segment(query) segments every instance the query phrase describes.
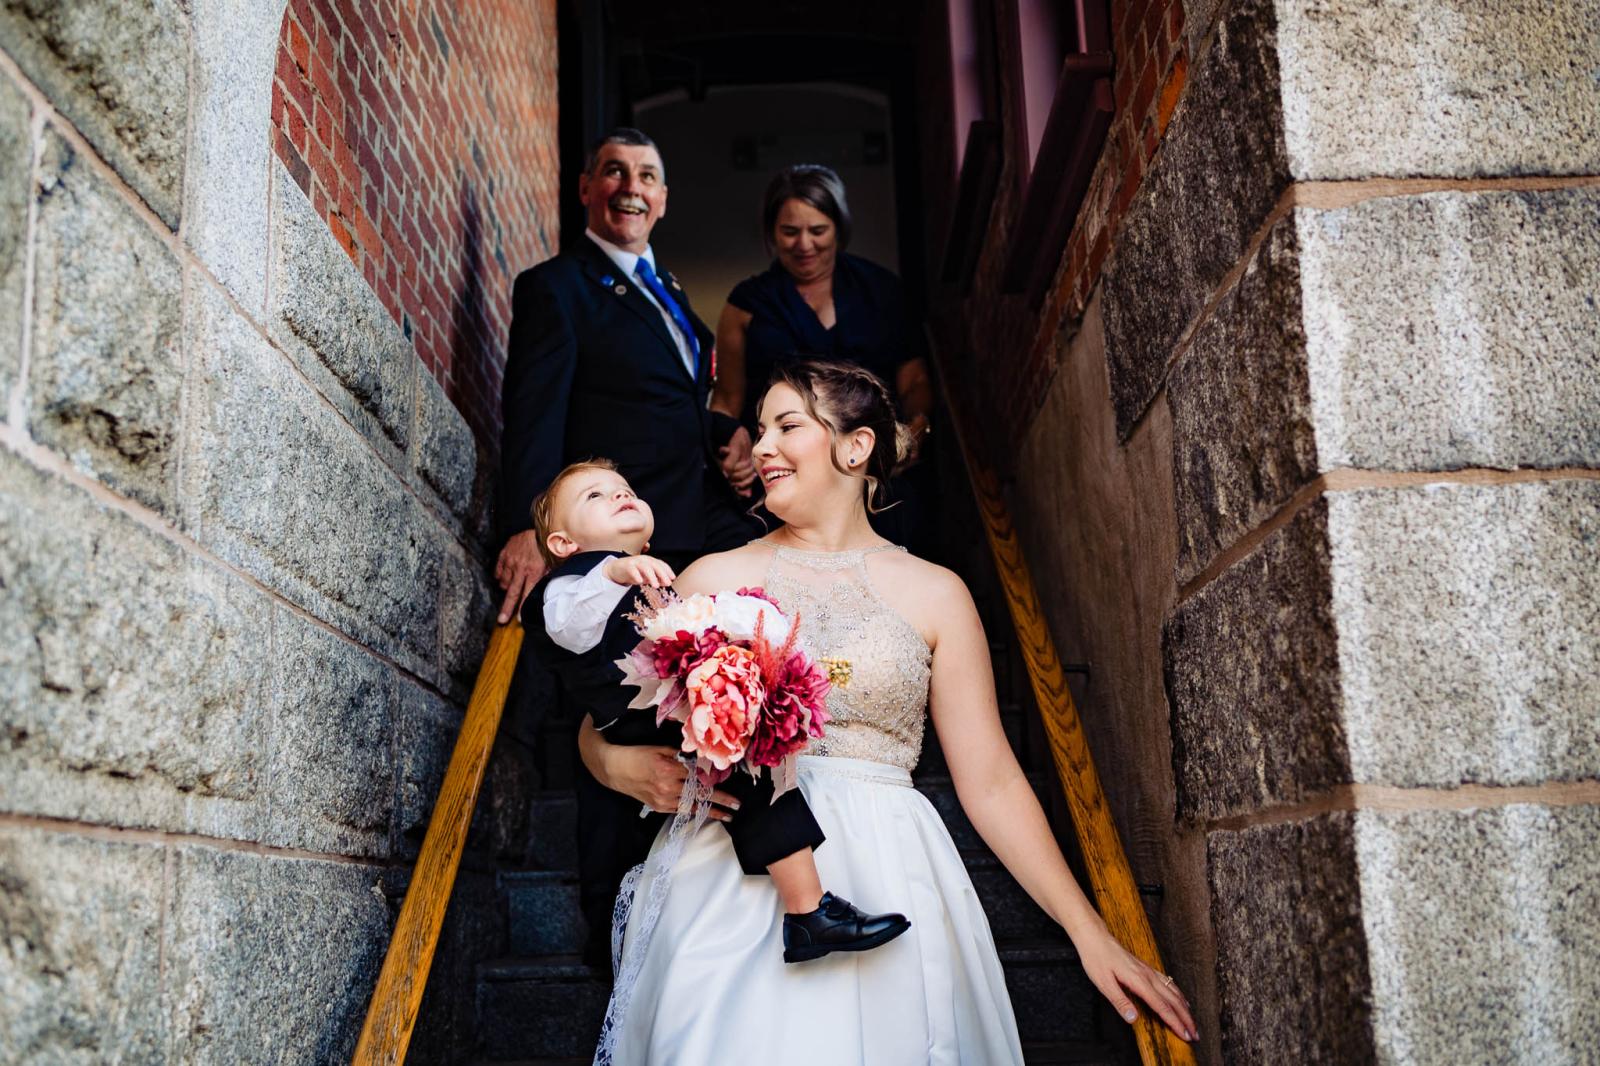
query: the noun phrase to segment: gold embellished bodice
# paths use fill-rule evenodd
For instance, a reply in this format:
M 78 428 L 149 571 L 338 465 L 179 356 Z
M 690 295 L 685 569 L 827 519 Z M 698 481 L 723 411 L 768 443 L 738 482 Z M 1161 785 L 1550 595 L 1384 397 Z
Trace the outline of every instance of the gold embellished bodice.
M 821 660 L 834 681 L 826 703 L 831 718 L 824 737 L 813 741 L 805 754 L 870 760 L 913 770 L 920 755 L 928 698 L 932 652 L 918 631 L 878 596 L 867 574 L 866 557 L 879 551 L 906 550 L 892 545 L 841 552 L 811 552 L 774 545 L 764 588 L 786 614 L 799 616 L 799 643 L 813 659 Z

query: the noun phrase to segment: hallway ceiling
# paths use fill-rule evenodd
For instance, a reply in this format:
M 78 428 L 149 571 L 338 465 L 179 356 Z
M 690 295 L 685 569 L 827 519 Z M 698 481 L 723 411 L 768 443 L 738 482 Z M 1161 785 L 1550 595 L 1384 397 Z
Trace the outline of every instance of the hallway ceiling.
M 634 37 L 660 45 L 698 40 L 756 36 L 795 36 L 875 38 L 882 41 L 904 41 L 908 29 L 922 5 L 903 0 L 878 0 L 869 4 L 854 0 L 765 0 L 759 4 L 743 0 L 698 0 L 666 4 L 636 0 L 609 0 L 608 9 L 613 25 L 621 36 Z
M 783 82 L 843 81 L 883 88 L 909 63 L 911 39 L 921 6 L 902 0 L 872 3 L 830 1 L 806 3 L 787 1 L 757 4 L 720 0 L 665 5 L 634 0 L 613 0 L 607 7 L 619 54 L 624 96 L 634 101 L 679 88 L 699 99 L 710 86 Z

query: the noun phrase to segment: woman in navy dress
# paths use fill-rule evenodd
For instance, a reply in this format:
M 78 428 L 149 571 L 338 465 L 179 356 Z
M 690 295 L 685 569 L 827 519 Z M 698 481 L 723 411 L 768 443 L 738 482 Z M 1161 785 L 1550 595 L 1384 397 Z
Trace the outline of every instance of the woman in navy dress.
M 843 182 L 830 167 L 806 164 L 784 168 L 770 182 L 763 202 L 763 235 L 774 260 L 767 270 L 745 280 L 733 289 L 717 326 L 717 381 L 710 407 L 739 419 L 747 429 L 756 425 L 756 402 L 765 392 L 773 369 L 809 356 L 851 362 L 894 384 L 899 418 L 910 426 L 920 444 L 928 431 L 933 394 L 918 332 L 910 318 L 899 278 L 890 270 L 846 251 L 852 222 Z M 899 505 L 873 516 L 880 535 L 927 556 L 931 532 L 926 521 L 929 472 L 911 461 L 892 481 L 889 494 Z M 751 437 L 742 429 L 724 451 L 723 465 L 736 489 L 751 494 L 757 489 L 756 469 L 750 455 Z

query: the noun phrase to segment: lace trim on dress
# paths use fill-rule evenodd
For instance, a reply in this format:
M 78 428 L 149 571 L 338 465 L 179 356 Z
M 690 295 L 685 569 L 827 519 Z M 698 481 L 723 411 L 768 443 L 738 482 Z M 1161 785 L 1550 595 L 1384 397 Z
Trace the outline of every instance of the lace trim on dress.
M 630 869 L 622 881 L 614 907 L 611 944 L 614 981 L 592 1066 L 611 1066 L 648 949 L 670 890 L 673 870 L 689 839 L 697 833 L 708 818 L 712 788 L 690 771 L 680 794 L 677 810 L 665 836 L 645 862 Z M 633 939 L 623 943 L 635 903 L 642 903 L 633 932 Z M 638 886 L 643 881 L 648 887 L 642 901 L 636 900 Z

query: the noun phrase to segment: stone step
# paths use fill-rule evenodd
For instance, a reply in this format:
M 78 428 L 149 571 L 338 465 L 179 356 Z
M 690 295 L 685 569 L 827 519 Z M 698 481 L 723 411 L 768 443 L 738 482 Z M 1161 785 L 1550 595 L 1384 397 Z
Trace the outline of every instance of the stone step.
M 989 922 L 992 934 L 998 942 L 1037 941 L 1041 943 L 1068 943 L 1066 934 L 1056 922 L 1034 902 L 994 855 L 987 851 L 964 852 L 962 857 Z
M 1060 943 L 1009 943 L 997 940 L 997 946 L 1022 1041 L 1029 1042 L 1093 1041 L 1097 1039 L 1096 1013 L 1098 993 L 1084 972 L 1072 945 L 1063 939 Z
M 575 953 L 582 950 L 587 930 L 579 903 L 578 878 L 569 871 L 518 871 L 501 873 L 498 880 L 505 902 L 508 921 L 510 952 L 517 957 L 534 957 Z
M 529 959 L 500 960 L 479 965 L 476 995 L 477 1033 L 485 1058 L 498 1062 L 535 1058 L 591 1057 L 610 991 L 606 973 L 586 965 L 576 955 Z
M 570 790 L 537 792 L 531 804 L 529 858 L 529 865 L 537 869 L 567 871 L 576 871 L 578 867 L 577 848 L 576 797 Z
M 479 966 L 476 998 L 478 1033 L 488 1061 L 515 1061 L 530 1055 L 556 1059 L 590 1054 L 604 1012 L 609 988 L 604 971 L 583 964 L 576 955 L 500 960 Z M 1090 1042 L 1095 1041 L 1095 991 L 1085 976 L 1070 943 L 998 942 L 998 949 L 1022 1039 L 1037 1043 Z
M 1026 1042 L 1022 1048 L 1025 1066 L 1121 1066 L 1113 1051 L 1105 1045 L 1093 1042 L 1067 1041 L 1063 1042 Z M 572 1057 L 510 1060 L 480 1060 L 472 1066 L 565 1066 L 591 1066 L 592 1055 Z
M 1113 1049 L 1102 1043 L 1089 1041 L 1033 1041 L 1024 1043 L 1023 1050 L 1024 1061 L 1027 1066 L 1122 1066 Z

